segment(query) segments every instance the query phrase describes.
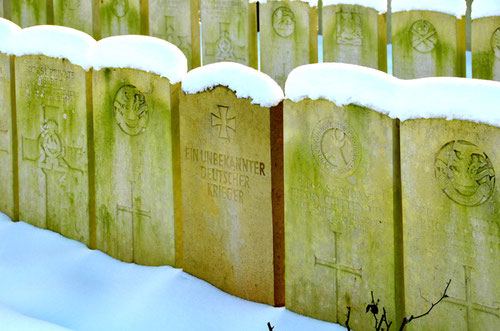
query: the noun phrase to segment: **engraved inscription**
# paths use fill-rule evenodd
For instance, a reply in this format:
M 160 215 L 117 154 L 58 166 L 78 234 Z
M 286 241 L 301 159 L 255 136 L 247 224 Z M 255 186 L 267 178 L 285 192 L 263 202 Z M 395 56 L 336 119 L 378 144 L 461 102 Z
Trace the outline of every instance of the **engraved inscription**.
M 498 28 L 493 34 L 491 39 L 491 43 L 492 49 L 496 57 L 496 58 L 500 59 L 500 28 Z
M 435 175 L 439 182 L 444 193 L 453 201 L 461 205 L 470 207 L 480 205 L 487 201 L 491 196 L 494 190 L 495 184 L 495 174 L 494 169 L 488 156 L 475 145 L 469 142 L 461 140 L 456 140 L 445 144 L 437 154 L 435 162 Z
M 176 22 L 175 17 L 171 16 L 165 16 L 165 34 L 161 35 L 161 34 L 154 35 L 159 38 L 164 38 L 171 43 L 175 45 L 187 56 L 191 53 L 191 44 L 187 35 L 179 35 L 175 28 Z
M 211 113 L 211 124 L 212 128 L 218 128 L 218 138 L 225 139 L 229 140 L 229 130 L 235 131 L 235 123 L 236 119 L 235 116 L 231 116 L 229 113 L 230 111 L 228 106 L 218 105 L 218 113 Z
M 272 25 L 275 33 L 284 38 L 289 36 L 294 33 L 296 23 L 295 22 L 295 16 L 293 12 L 287 7 L 283 6 L 276 9 L 273 14 L 272 19 Z
M 128 12 L 129 8 L 129 5 L 128 0 L 113 0 L 112 5 L 112 12 L 116 17 L 121 18 L 125 16 Z
M 132 85 L 124 85 L 117 90 L 113 103 L 115 118 L 121 130 L 128 135 L 133 136 L 137 136 L 145 131 L 149 120 L 150 111 L 147 103 L 145 95 L 134 86 Z
M 350 45 L 361 46 L 363 43 L 362 24 L 362 20 L 360 14 L 352 12 L 337 12 L 336 17 L 337 15 L 337 44 Z
M 410 41 L 413 48 L 417 51 L 421 53 L 427 53 L 433 50 L 438 40 L 437 32 L 434 26 L 429 21 L 425 20 L 418 20 L 411 25 L 410 32 Z
M 354 131 L 345 125 L 339 123 L 328 117 L 321 120 L 314 129 L 312 135 L 312 150 L 314 158 L 320 165 L 329 170 L 334 174 L 341 177 L 347 176 L 353 173 L 359 164 L 360 158 L 360 147 L 358 138 Z

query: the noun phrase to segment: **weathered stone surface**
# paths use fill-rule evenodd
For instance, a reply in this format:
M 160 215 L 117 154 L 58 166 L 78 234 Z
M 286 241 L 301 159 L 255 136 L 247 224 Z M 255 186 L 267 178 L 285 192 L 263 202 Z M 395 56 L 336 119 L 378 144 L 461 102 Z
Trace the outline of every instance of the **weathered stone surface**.
M 281 105 L 270 109 L 251 104 L 249 99 L 238 99 L 233 91 L 220 86 L 212 90 L 192 95 L 181 94 L 180 116 L 182 192 L 183 244 L 184 270 L 208 282 L 229 293 L 251 301 L 279 305 L 283 304 L 283 282 L 279 271 L 274 270 L 273 259 L 279 269 L 282 255 L 273 258 L 273 249 L 279 250 L 282 243 L 278 234 L 283 225 L 282 204 L 282 181 L 280 176 L 282 163 L 279 157 L 282 147 L 280 135 L 282 122 L 282 110 Z M 271 140 L 275 149 L 271 152 Z
M 141 33 L 140 0 L 101 0 L 99 5 L 100 19 L 100 37 L 103 38 L 115 35 L 140 34 Z
M 160 0 L 150 0 L 149 5 L 149 29 L 152 36 L 164 39 L 176 45 L 184 54 L 188 61 L 188 68 L 191 69 L 200 66 L 200 49 L 199 6 L 199 0 L 172 0 L 168 1 Z
M 12 0 L 10 4 L 11 17 L 11 21 L 17 24 L 22 28 L 37 25 L 47 24 L 47 0 Z
M 120 260 L 146 265 L 175 265 L 174 192 L 172 156 L 173 141 L 173 106 L 177 85 L 171 86 L 168 79 L 149 73 L 133 69 L 113 69 L 107 68 L 93 73 L 94 132 L 96 173 L 96 214 L 97 248 Z
M 393 64 L 393 72 L 396 77 L 407 79 L 438 76 L 465 77 L 465 19 L 459 20 L 454 16 L 441 13 L 424 11 L 393 12 L 392 18 Z
M 4 17 L 4 4 L 3 0 L 0 0 L 0 17 Z
M 404 249 L 406 314 L 419 314 L 426 311 L 441 295 L 448 280 L 452 279 L 447 298 L 434 309 L 429 317 L 413 321 L 409 326 L 408 330 L 497 330 L 500 326 L 500 193 L 495 177 L 500 166 L 500 154 L 497 147 L 500 140 L 500 128 L 463 121 L 449 121 L 438 119 L 408 120 L 401 125 L 401 142 Z
M 69 27 L 85 32 L 91 36 L 93 32 L 92 28 L 93 26 L 92 14 L 93 16 L 92 7 L 93 1 L 85 0 L 54 0 L 54 24 Z
M 87 110 L 86 72 L 80 67 L 72 64 L 68 61 L 39 55 L 16 57 L 15 67 L 16 75 L 16 90 L 19 174 L 19 218 L 36 226 L 53 230 L 69 238 L 89 244 L 89 200 Z
M 367 330 L 373 328 L 373 317 L 364 312 L 371 299 L 371 290 L 388 310 L 388 320 L 394 320 L 397 310 L 402 308 L 396 299 L 395 258 L 395 226 L 394 211 L 393 120 L 372 110 L 353 105 L 340 108 L 330 101 L 306 99 L 298 103 L 286 99 L 284 104 L 285 226 L 286 307 L 297 313 L 324 320 L 344 324 L 348 306 L 352 308 L 350 326 L 358 330 Z
M 202 24 L 203 65 L 218 62 L 227 61 L 240 63 L 256 69 L 258 65 L 257 42 L 256 3 L 248 3 L 248 0 L 200 0 L 200 12 Z
M 260 10 L 261 70 L 270 76 L 283 88 L 285 84 L 288 74 L 295 68 L 301 65 L 317 62 L 317 7 L 310 7 L 308 3 L 295 1 L 269 1 L 259 6 Z
M 356 5 L 331 5 L 323 8 L 323 53 L 325 62 L 340 62 L 361 65 L 385 71 L 387 71 L 386 22 L 386 15 L 381 15 L 374 9 Z
M 472 51 L 472 74 L 474 78 L 493 80 L 500 81 L 500 17 L 488 17 L 486 18 L 477 19 L 472 21 L 472 39 L 471 43 Z

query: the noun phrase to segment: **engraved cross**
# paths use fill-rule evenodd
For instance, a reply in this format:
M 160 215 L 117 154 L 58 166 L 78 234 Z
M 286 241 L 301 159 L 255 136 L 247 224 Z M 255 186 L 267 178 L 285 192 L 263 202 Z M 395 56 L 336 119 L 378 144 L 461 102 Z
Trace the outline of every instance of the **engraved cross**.
M 4 130 L 0 129 L 0 152 L 1 152 L 9 153 L 9 135 L 8 137 L 9 132 L 8 130 Z
M 235 131 L 235 116 L 230 117 L 229 112 L 229 107 L 227 106 L 218 105 L 218 114 L 211 113 L 211 126 L 219 128 L 218 136 L 222 139 L 229 139 L 229 130 Z

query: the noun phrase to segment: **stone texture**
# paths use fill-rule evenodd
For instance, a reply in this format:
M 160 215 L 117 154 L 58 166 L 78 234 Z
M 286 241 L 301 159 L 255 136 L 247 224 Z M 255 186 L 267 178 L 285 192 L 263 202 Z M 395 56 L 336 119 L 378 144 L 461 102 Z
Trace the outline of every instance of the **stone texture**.
M 249 99 L 238 99 L 233 91 L 220 86 L 212 90 L 193 95 L 181 95 L 180 116 L 182 190 L 182 200 L 184 271 L 205 280 L 226 292 L 248 300 L 274 305 L 284 305 L 282 251 L 283 208 L 282 199 L 282 139 L 281 135 L 282 107 L 266 108 L 251 104 Z M 270 150 L 272 140 L 274 151 Z
M 240 63 L 256 69 L 258 65 L 256 3 L 248 3 L 248 0 L 200 0 L 200 12 L 202 23 L 202 32 L 203 64 L 227 61 Z
M 2 0 L 0 0 L 0 17 L 4 17 L 4 1 Z
M 72 64 L 68 61 L 39 55 L 33 55 L 15 58 L 18 144 L 19 176 L 19 218 L 41 228 L 46 228 L 83 243 L 89 244 L 89 194 L 87 112 L 86 72 L 80 67 Z
M 405 79 L 440 76 L 465 77 L 465 19 L 459 20 L 454 16 L 441 13 L 425 11 L 410 11 L 392 13 L 393 68 L 394 76 Z
M 54 21 L 56 25 L 67 26 L 84 32 L 90 35 L 93 35 L 93 24 L 92 17 L 93 13 L 92 8 L 93 1 L 87 0 L 54 0 Z
M 100 38 L 103 38 L 116 35 L 141 34 L 140 0 L 101 0 L 99 5 L 100 21 Z
M 200 66 L 200 49 L 199 6 L 199 0 L 171 0 L 167 1 L 163 0 L 150 0 L 149 5 L 149 29 L 152 36 L 164 39 L 176 45 L 184 54 L 188 61 L 188 68 L 191 69 Z
M 424 119 L 404 122 L 401 126 L 401 141 L 402 181 L 406 310 L 408 315 L 424 313 L 430 306 L 430 301 L 436 301 L 441 295 L 448 280 L 452 280 L 448 293 L 449 297 L 437 306 L 428 317 L 412 321 L 407 330 L 453 330 L 457 331 L 500 330 L 500 197 L 499 186 L 495 185 L 497 172 L 500 167 L 500 154 L 497 147 L 500 140 L 500 128 L 458 120 Z
M 493 80 L 500 81 L 500 17 L 488 17 L 486 18 L 477 19 L 472 21 L 472 40 L 471 44 L 472 50 L 472 72 L 473 78 Z
M 386 15 L 381 15 L 374 9 L 356 5 L 331 5 L 323 8 L 323 54 L 325 62 L 340 62 L 361 65 L 385 71 L 387 71 L 387 50 Z
M 47 0 L 11 0 L 10 6 L 11 10 L 11 21 L 23 28 L 36 25 L 48 24 L 47 17 Z
M 329 101 L 306 99 L 298 103 L 285 99 L 284 108 L 285 224 L 286 307 L 294 312 L 315 318 L 337 323 L 344 324 L 348 306 L 352 307 L 350 325 L 355 330 L 368 330 L 373 328 L 373 317 L 365 312 L 365 308 L 371 301 L 371 290 L 388 310 L 388 320 L 395 320 L 395 316 L 402 307 L 396 298 L 395 254 L 399 249 L 395 243 L 395 229 L 398 223 L 397 208 L 394 203 L 393 126 L 393 120 L 372 110 L 352 105 L 341 108 Z
M 318 59 L 317 48 L 317 7 L 311 8 L 308 3 L 293 1 L 269 1 L 268 3 L 260 4 L 260 10 L 261 70 L 273 78 L 283 89 L 289 73 L 295 68 L 301 65 L 312 63 L 316 63 Z
M 106 69 L 94 72 L 93 81 L 94 132 L 96 173 L 96 230 L 97 248 L 122 261 L 148 265 L 176 265 L 174 210 L 173 143 L 174 138 L 172 131 L 175 127 L 175 109 L 177 85 L 171 86 L 168 79 L 149 73 L 132 69 Z

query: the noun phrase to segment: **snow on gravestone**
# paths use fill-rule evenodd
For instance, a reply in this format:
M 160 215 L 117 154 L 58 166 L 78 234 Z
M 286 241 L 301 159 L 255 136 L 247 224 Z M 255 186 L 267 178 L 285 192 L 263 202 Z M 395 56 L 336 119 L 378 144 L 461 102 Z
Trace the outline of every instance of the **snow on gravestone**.
M 160 0 L 150 0 L 149 5 L 149 19 L 150 33 L 152 36 L 164 39 L 176 45 L 184 54 L 187 58 L 188 64 L 188 69 L 200 66 L 200 53 L 199 0 L 172 0 L 168 1 Z
M 88 58 L 88 50 L 96 41 L 89 36 L 71 28 L 51 26 L 38 26 L 21 30 L 12 46 L 12 50 L 16 57 L 15 64 L 18 155 L 19 167 L 19 218 L 38 227 L 50 229 L 72 239 L 89 244 L 89 215 L 88 118 L 87 100 L 88 94 L 86 87 L 90 78 Z
M 386 26 L 386 22 L 387 0 L 324 0 L 323 3 L 323 53 L 325 61 L 332 62 L 340 62 L 361 65 L 385 71 L 387 70 L 387 50 L 386 43 L 387 39 Z
M 92 19 L 93 11 L 92 12 L 93 1 L 85 0 L 54 0 L 54 21 L 56 25 L 67 26 L 84 32 L 90 35 L 93 33 L 93 23 Z
M 177 213 L 175 188 L 174 166 L 178 158 L 175 154 L 178 147 L 178 111 L 177 107 L 179 82 L 187 70 L 187 61 L 181 51 L 170 43 L 157 38 L 142 36 L 116 36 L 99 41 L 90 58 L 94 67 L 93 82 L 94 138 L 96 173 L 96 216 L 97 248 L 120 260 L 145 265 L 179 265 L 180 261 L 175 257 L 181 250 L 175 246 L 180 244 L 180 228 L 176 228 Z
M 15 219 L 14 200 L 14 189 L 13 148 L 12 141 L 13 137 L 11 93 L 11 64 L 9 55 L 11 51 L 9 44 L 15 34 L 19 32 L 20 28 L 10 21 L 0 18 L 0 170 L 0 200 L 0 211 L 8 215 L 12 218 Z
M 10 5 L 11 16 L 11 20 L 23 28 L 26 27 L 37 25 L 47 24 L 47 0 L 11 0 Z
M 203 64 L 226 61 L 241 63 L 256 69 L 258 65 L 257 42 L 257 32 L 256 1 L 248 0 L 200 0 L 200 12 L 202 24 L 202 34 Z
M 440 76 L 450 76 L 465 77 L 465 24 L 466 2 L 462 0 L 421 0 L 417 1 L 409 0 L 392 0 L 392 32 L 393 54 L 393 72 L 396 77 L 407 79 Z
M 471 28 L 472 32 L 472 74 L 474 78 L 493 80 L 500 81 L 500 2 L 495 0 L 477 0 L 473 3 L 472 10 L 472 24 Z
M 500 166 L 500 117 L 497 110 L 500 103 L 500 84 L 495 82 L 454 79 L 426 79 L 419 82 L 414 82 L 407 87 L 408 96 L 401 108 L 410 107 L 413 119 L 401 123 L 401 147 L 405 283 L 406 307 L 407 313 L 415 313 L 426 309 L 431 301 L 440 297 L 448 280 L 452 280 L 447 298 L 432 312 L 431 317 L 412 321 L 407 330 L 455 330 L 459 331 L 500 330 L 500 190 L 496 179 Z
M 284 87 L 286 79 L 290 71 L 296 67 L 302 65 L 317 62 L 318 58 L 317 49 L 317 1 L 312 1 L 309 3 L 302 1 L 278 1 L 270 0 L 266 2 L 260 1 L 260 10 L 261 70 L 275 79 L 280 86 Z
M 100 37 L 102 38 L 117 35 L 130 35 L 134 34 L 137 35 L 141 33 L 141 27 L 140 4 L 140 0 L 101 0 L 99 5 L 100 21 Z
M 396 308 L 395 280 L 394 205 L 394 171 L 393 148 L 394 120 L 365 105 L 376 105 L 391 97 L 385 90 L 391 86 L 393 78 L 376 70 L 345 64 L 318 64 L 302 66 L 292 71 L 286 83 L 286 99 L 284 103 L 285 225 L 286 307 L 300 314 L 336 323 L 344 323 L 347 306 L 352 308 L 350 324 L 353 329 L 370 329 L 374 319 L 364 311 L 371 298 L 371 290 L 388 308 L 388 319 L 394 321 Z M 354 91 L 368 91 L 356 95 Z
M 283 246 L 282 129 L 282 106 L 283 92 L 270 77 L 246 66 L 234 63 L 218 63 L 191 70 L 183 81 L 180 108 L 182 191 L 183 242 L 184 270 L 231 294 L 248 300 L 274 305 L 284 305 L 282 250 Z

